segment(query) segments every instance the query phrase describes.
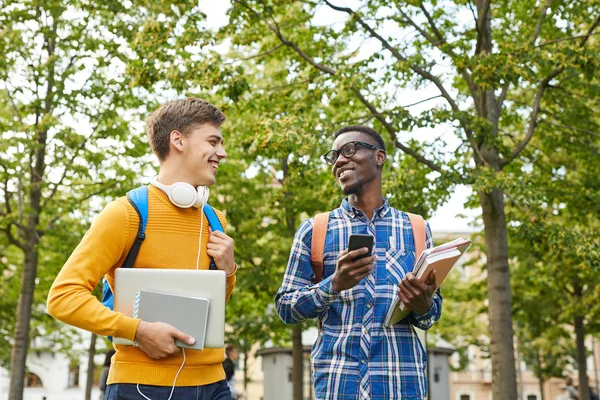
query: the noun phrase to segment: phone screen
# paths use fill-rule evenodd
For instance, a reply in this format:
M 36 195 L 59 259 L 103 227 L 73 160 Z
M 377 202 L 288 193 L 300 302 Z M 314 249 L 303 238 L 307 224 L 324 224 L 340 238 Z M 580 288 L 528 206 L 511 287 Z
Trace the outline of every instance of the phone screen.
M 366 247 L 370 250 L 366 253 L 361 255 L 353 259 L 353 261 L 362 258 L 371 256 L 372 254 L 374 242 L 374 236 L 367 234 L 353 234 L 349 236 L 348 249 L 349 252 L 355 250 Z

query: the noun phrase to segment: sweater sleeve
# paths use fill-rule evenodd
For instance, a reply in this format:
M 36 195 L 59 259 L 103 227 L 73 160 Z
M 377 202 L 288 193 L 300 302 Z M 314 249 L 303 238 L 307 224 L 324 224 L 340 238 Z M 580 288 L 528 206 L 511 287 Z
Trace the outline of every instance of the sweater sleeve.
M 105 208 L 94 220 L 90 228 L 58 274 L 50 290 L 47 302 L 48 313 L 58 319 L 66 323 L 92 332 L 104 336 L 113 336 L 133 340 L 140 320 L 123 315 L 106 307 L 91 293 L 104 275 L 117 266 L 126 251 L 130 232 L 127 207 L 119 201 L 115 201 L 108 204 Z

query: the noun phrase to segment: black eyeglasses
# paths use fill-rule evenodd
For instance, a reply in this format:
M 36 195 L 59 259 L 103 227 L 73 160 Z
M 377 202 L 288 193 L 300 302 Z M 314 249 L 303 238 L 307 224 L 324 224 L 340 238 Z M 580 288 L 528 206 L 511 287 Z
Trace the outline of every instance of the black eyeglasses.
M 347 158 L 350 158 L 355 155 L 358 145 L 372 150 L 385 150 L 365 142 L 357 141 L 353 141 L 345 144 L 338 150 L 331 150 L 326 153 L 323 157 L 327 164 L 332 165 L 335 163 L 340 154 Z

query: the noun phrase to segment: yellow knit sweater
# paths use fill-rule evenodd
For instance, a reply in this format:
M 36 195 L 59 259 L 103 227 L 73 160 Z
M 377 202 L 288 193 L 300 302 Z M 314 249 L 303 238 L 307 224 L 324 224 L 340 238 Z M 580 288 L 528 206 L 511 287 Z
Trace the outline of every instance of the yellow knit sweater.
M 91 226 L 58 275 L 50 291 L 47 303 L 48 311 L 54 317 L 68 324 L 105 336 L 115 336 L 133 340 L 140 320 L 113 311 L 105 307 L 91 292 L 104 275 L 112 288 L 114 284 L 114 270 L 121 266 L 137 234 L 139 217 L 127 199 L 123 197 L 108 204 L 102 212 L 96 217 Z M 209 233 L 209 224 L 203 212 L 197 208 L 182 209 L 174 206 L 163 192 L 153 186 L 149 186 L 148 205 L 149 209 L 146 235 L 135 264 L 135 268 L 195 269 L 199 240 L 200 218 L 203 218 L 202 243 L 199 268 L 207 270 L 209 266 L 209 258 L 205 250 Z M 171 386 L 183 359 L 182 353 L 159 360 L 153 360 L 137 347 L 120 345 L 115 345 L 116 351 L 109 374 L 108 383 L 134 383 L 163 386 Z M 186 349 L 186 362 L 177 380 L 177 386 L 193 386 L 214 383 L 226 377 L 221 363 L 224 359 L 224 349 L 206 349 L 202 351 Z M 226 279 L 226 294 L 228 300 L 236 281 L 235 272 Z M 222 212 L 216 211 L 225 229 L 226 222 Z

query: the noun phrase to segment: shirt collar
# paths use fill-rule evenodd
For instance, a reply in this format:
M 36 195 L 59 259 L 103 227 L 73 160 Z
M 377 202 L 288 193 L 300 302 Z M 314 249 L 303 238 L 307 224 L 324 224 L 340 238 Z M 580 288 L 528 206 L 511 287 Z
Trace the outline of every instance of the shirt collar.
M 352 218 L 359 216 L 365 216 L 363 212 L 350 204 L 347 198 L 344 198 L 340 207 L 345 214 Z M 390 207 L 388 199 L 385 196 L 383 205 L 375 210 L 374 216 L 384 217 L 389 213 Z

